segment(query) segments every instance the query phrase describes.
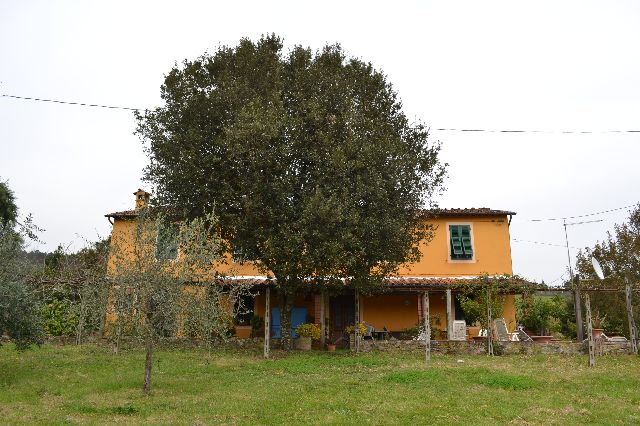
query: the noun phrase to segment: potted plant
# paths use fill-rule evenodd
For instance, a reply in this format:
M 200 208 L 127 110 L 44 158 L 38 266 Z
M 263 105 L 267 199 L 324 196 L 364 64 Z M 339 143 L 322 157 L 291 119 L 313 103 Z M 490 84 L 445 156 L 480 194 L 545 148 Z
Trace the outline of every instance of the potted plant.
M 593 338 L 601 338 L 604 333 L 605 324 L 606 320 L 606 314 L 602 314 L 596 310 L 593 315 L 592 320 L 592 326 L 593 324 L 592 332 Z
M 330 352 L 335 352 L 336 348 L 336 345 L 332 343 L 327 343 L 327 351 Z
M 295 345 L 296 349 L 303 350 L 307 351 L 311 349 L 311 340 L 319 340 L 321 331 L 319 326 L 315 324 L 309 323 L 303 323 L 298 326 L 295 331 L 298 336 L 295 341 Z
M 355 327 L 354 325 L 350 325 L 345 328 L 345 333 L 349 335 L 350 350 L 354 350 L 355 348 Z M 363 335 L 367 332 L 367 328 L 365 324 L 363 322 L 359 322 L 361 323 L 358 323 L 358 328 L 359 336 L 361 339 Z

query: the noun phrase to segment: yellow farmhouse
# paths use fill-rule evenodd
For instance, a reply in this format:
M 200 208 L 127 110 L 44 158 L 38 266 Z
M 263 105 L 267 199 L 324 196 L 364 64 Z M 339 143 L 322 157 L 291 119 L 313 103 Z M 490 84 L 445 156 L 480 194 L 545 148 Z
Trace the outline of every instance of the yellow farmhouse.
M 359 319 L 381 336 L 397 336 L 422 322 L 422 294 L 429 292 L 429 306 L 432 325 L 436 330 L 436 338 L 464 340 L 471 337 L 464 333 L 464 325 L 470 326 L 461 307 L 456 295 L 461 283 L 495 279 L 512 274 L 512 267 L 509 225 L 514 212 L 487 208 L 469 208 L 465 209 L 443 209 L 428 211 L 427 219 L 434 227 L 434 237 L 430 242 L 421 244 L 421 259 L 418 263 L 408 264 L 401 268 L 396 276 L 386 279 L 380 294 L 371 296 L 358 295 L 346 287 L 339 295 L 309 294 L 296 299 L 292 313 L 292 328 L 307 321 L 322 324 L 329 341 L 337 342 L 343 337 L 345 328 Z M 264 318 L 266 309 L 266 289 L 273 286 L 273 279 L 260 273 L 250 262 L 232 263 L 224 268 L 234 271 L 233 281 L 244 281 L 254 286 L 256 297 L 249 301 L 250 314 L 237 319 L 236 333 L 238 337 L 248 337 L 250 333 L 249 319 L 254 315 Z M 113 226 L 111 244 L 120 244 L 133 237 L 136 218 L 149 199 L 149 194 L 141 189 L 134 193 L 136 200 L 136 209 L 106 214 Z M 515 328 L 515 296 L 507 293 L 504 297 L 503 312 L 492 312 L 492 318 L 503 318 L 510 332 Z M 270 296 L 270 336 L 277 339 L 280 335 L 280 309 L 276 293 Z M 459 324 L 463 325 L 461 334 Z

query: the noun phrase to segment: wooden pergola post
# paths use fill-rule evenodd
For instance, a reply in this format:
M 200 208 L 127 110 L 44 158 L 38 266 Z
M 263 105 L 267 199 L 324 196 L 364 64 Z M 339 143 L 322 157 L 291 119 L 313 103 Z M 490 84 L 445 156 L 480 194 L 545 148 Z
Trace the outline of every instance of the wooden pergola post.
M 324 350 L 326 345 L 326 335 L 325 312 L 325 292 L 323 289 L 320 295 L 320 328 L 321 332 L 320 341 L 321 350 Z
M 589 359 L 588 365 L 591 367 L 595 366 L 595 350 L 593 334 L 592 318 L 590 301 L 590 297 L 588 293 L 585 293 L 585 303 L 587 322 L 587 332 Z
M 452 294 L 451 289 L 447 289 L 446 292 L 446 304 L 447 326 L 447 340 L 451 340 L 452 339 L 453 327 L 453 319 L 451 306 L 452 298 Z
M 579 288 L 578 289 L 577 285 L 573 293 L 574 299 L 574 307 L 576 320 L 577 334 L 577 341 L 584 341 L 584 329 L 582 311 L 582 300 Z
M 431 353 L 431 341 L 430 310 L 429 291 L 424 291 L 422 298 L 422 314 L 424 323 L 425 341 L 425 360 L 426 362 L 430 361 Z
M 267 286 L 265 294 L 265 318 L 264 325 L 265 329 L 264 340 L 264 358 L 269 358 L 270 346 L 270 288 Z
M 491 298 L 491 294 L 489 286 L 487 286 L 487 344 L 488 356 L 493 356 L 494 354 L 493 349 L 492 328 L 492 321 Z
M 357 354 L 360 350 L 360 332 L 359 328 L 360 320 L 360 307 L 359 294 L 358 290 L 355 290 L 355 315 L 354 313 L 355 322 L 354 326 L 355 348 Z
M 632 291 L 631 284 L 628 278 L 629 277 L 625 277 L 625 287 L 626 305 L 627 309 L 629 330 L 631 347 L 630 348 L 632 353 L 638 355 L 637 329 L 633 315 L 632 300 Z

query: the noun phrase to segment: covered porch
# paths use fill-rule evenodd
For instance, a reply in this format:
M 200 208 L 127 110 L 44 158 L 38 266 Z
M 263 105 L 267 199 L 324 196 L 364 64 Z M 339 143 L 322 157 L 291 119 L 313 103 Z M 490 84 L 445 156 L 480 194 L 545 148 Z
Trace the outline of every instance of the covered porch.
M 295 328 L 302 323 L 315 323 L 321 327 L 320 347 L 324 348 L 327 343 L 340 345 L 348 343 L 345 327 L 358 323 L 365 323 L 371 332 L 366 338 L 379 339 L 407 339 L 407 332 L 425 323 L 425 312 L 427 312 L 435 340 L 469 340 L 466 327 L 472 325 L 467 323 L 464 313 L 456 296 L 460 291 L 457 285 L 459 278 L 428 278 L 396 278 L 386 281 L 380 293 L 372 295 L 363 295 L 352 289 L 346 287 L 337 293 L 324 291 L 310 292 L 305 296 L 298 296 L 294 302 L 292 313 L 292 336 L 295 337 Z M 254 302 L 253 314 L 265 319 L 265 326 L 259 331 L 267 340 L 280 338 L 281 334 L 280 308 L 277 291 L 273 283 L 266 280 L 256 287 L 257 293 Z M 494 318 L 504 318 L 510 332 L 515 328 L 515 294 L 504 294 L 504 311 L 494 313 Z M 423 305 L 426 299 L 428 306 Z

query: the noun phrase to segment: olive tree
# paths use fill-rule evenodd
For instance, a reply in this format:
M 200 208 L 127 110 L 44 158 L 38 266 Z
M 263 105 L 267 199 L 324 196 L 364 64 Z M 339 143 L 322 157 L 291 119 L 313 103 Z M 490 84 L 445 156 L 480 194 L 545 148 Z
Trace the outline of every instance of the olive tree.
M 218 223 L 216 218 L 211 214 L 190 220 L 176 221 L 170 216 L 145 208 L 137 218 L 134 226 L 126 236 L 112 236 L 109 264 L 109 276 L 112 281 L 110 314 L 114 327 L 112 333 L 117 349 L 122 335 L 128 335 L 144 344 L 146 351 L 144 386 L 145 396 L 150 392 L 154 345 L 158 339 L 183 334 L 208 340 L 217 337 L 223 337 L 232 325 L 234 310 L 243 309 L 237 301 L 249 290 L 244 285 L 226 285 L 216 269 L 222 261 L 220 254 L 220 242 L 217 235 Z

